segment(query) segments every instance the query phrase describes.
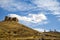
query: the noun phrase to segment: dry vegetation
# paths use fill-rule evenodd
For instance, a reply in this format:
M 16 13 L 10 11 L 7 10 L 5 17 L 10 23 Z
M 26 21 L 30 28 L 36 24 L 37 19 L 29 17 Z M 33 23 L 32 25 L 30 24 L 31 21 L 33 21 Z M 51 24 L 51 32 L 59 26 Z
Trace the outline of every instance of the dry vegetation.
M 14 38 L 23 38 L 21 39 L 26 38 L 24 39 L 28 38 L 33 39 L 41 38 L 48 39 L 53 39 L 51 38 L 57 39 L 58 38 L 59 40 L 60 36 L 60 32 L 44 32 L 42 33 L 32 29 L 33 28 L 30 28 L 22 24 L 18 23 L 17 19 L 15 17 L 13 20 L 8 17 L 6 18 L 5 19 L 5 20 L 0 22 L 0 39 L 1 40 L 1 38 L 11 38 L 9 37 Z M 7 19 L 7 20 L 6 21 L 6 19 Z M 4 40 L 5 39 L 3 39 L 3 40 Z M 7 40 L 8 40 L 9 39 L 7 39 Z
M 0 32 L 1 32 L 5 31 L 3 32 L 8 33 L 11 35 L 13 35 L 17 37 L 26 37 L 35 36 L 39 36 L 39 34 L 42 34 L 37 31 L 27 27 L 24 25 L 20 24 L 17 22 L 11 21 L 13 22 L 9 21 L 4 21 L 6 22 L 0 22 Z M 3 34 L 4 34 L 5 33 L 3 33 Z M 7 34 L 7 35 L 8 35 L 9 34 Z

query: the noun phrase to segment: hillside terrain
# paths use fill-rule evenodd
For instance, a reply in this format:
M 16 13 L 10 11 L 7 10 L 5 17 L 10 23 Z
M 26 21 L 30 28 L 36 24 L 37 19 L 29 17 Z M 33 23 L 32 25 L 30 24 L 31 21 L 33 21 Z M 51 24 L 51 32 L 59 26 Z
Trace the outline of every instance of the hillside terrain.
M 17 18 L 13 18 L 9 17 L 6 16 L 4 20 L 2 21 L 0 21 L 0 35 L 0 40 L 4 40 L 6 39 L 1 39 L 2 38 L 9 38 L 7 39 L 5 40 L 9 40 L 9 39 L 12 40 L 13 37 L 14 40 L 16 39 L 20 39 L 20 38 L 25 40 L 25 39 L 29 38 L 27 39 L 37 39 L 38 40 L 43 38 L 44 39 L 52 39 L 56 40 L 54 39 L 58 40 L 59 39 L 60 40 L 60 32 L 39 32 L 35 30 L 33 30 L 33 29 L 26 26 L 20 23 L 19 23 Z M 11 39 L 10 39 L 10 38 L 11 38 Z
M 42 33 L 44 37 L 45 38 L 60 38 L 60 32 L 44 32 Z
M 19 36 L 20 34 L 21 37 L 28 36 L 35 36 L 40 34 L 38 31 L 34 30 L 23 25 L 16 22 L 7 21 L 3 22 L 0 22 L 0 33 L 2 29 L 2 33 L 4 31 L 8 33 L 9 32 L 14 35 L 14 34 Z

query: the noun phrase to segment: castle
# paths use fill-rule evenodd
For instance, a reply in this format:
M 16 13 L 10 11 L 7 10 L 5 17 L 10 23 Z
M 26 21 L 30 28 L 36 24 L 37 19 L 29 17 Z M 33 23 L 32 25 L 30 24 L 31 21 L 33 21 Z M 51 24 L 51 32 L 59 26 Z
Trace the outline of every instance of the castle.
M 18 19 L 15 17 L 11 17 L 5 16 L 5 20 L 3 21 L 13 21 L 18 22 Z

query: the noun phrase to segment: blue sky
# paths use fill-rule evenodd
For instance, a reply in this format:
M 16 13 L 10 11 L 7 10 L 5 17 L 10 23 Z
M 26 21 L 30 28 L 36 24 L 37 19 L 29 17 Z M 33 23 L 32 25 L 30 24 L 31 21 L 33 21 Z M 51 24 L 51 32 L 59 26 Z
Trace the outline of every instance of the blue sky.
M 6 15 L 10 17 L 17 17 L 19 19 L 19 23 L 21 23 L 29 27 L 39 31 L 43 31 L 46 30 L 47 31 L 51 29 L 52 30 L 57 29 L 55 30 L 60 31 L 60 0 L 0 0 L 0 21 L 3 20 Z

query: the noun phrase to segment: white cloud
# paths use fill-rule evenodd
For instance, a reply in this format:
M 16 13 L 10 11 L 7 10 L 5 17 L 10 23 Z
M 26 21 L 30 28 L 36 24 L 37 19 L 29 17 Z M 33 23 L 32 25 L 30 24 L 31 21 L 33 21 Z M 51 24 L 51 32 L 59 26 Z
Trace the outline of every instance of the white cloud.
M 29 17 L 30 15 L 33 20 L 31 21 L 40 22 L 43 20 L 47 20 L 46 16 L 43 14 L 29 14 Z
M 37 23 L 41 22 L 48 19 L 47 18 L 44 14 L 29 14 L 27 18 L 27 16 L 22 16 L 14 14 L 10 14 L 7 16 L 11 17 L 15 17 L 19 19 L 20 20 L 22 20 L 30 22 Z
M 59 5 L 60 5 L 60 3 L 59 3 L 55 0 L 36 0 L 32 2 L 34 3 L 38 6 L 36 7 L 45 8 L 43 9 L 54 11 L 52 12 L 58 12 L 60 9 Z M 57 14 L 58 13 L 56 13 L 56 14 Z
M 56 1 L 56 0 L 31 0 L 30 2 L 31 2 L 31 3 L 28 3 L 24 0 L 25 2 L 18 1 L 18 0 L 16 1 L 16 0 L 0 0 L 0 7 L 4 8 L 5 10 L 8 10 L 8 11 L 27 11 L 27 10 L 31 10 L 31 9 L 33 10 L 34 9 L 36 10 L 35 8 L 38 8 L 38 7 L 46 10 L 49 10 L 52 11 L 52 13 L 53 15 L 59 15 L 60 14 L 60 11 L 59 10 L 60 10 L 60 6 L 59 6 L 60 4 L 59 2 Z M 37 6 L 34 6 L 33 4 L 37 5 Z M 17 1 L 18 1 L 18 2 Z M 32 3 L 32 4 L 31 3 Z
M 14 11 L 15 12 L 15 11 L 28 11 L 28 10 L 31 11 L 31 10 L 34 10 L 34 9 L 37 10 L 36 8 L 40 8 L 38 10 L 41 9 L 42 10 L 43 9 L 43 11 L 42 12 L 44 12 L 44 10 L 49 10 L 53 12 L 50 14 L 57 15 L 57 16 L 60 15 L 60 6 L 59 5 L 60 5 L 60 3 L 55 0 L 31 0 L 30 2 L 31 2 L 31 3 L 28 3 L 24 0 L 25 2 L 21 2 L 21 1 L 19 1 L 18 0 L 16 1 L 16 0 L 0 0 L 0 7 L 6 10 L 8 10 L 8 11 Z M 33 4 L 35 4 L 33 5 Z M 18 1 L 18 2 L 17 1 Z M 32 3 L 32 4 L 31 4 Z M 34 6 L 35 5 L 35 6 Z M 29 13 L 29 12 L 28 12 Z M 29 19 L 30 19 L 30 18 Z M 38 21 L 39 21 L 39 20 Z
M 23 11 L 28 10 L 34 8 L 35 8 L 32 4 L 28 4 L 24 2 L 18 1 L 18 2 L 15 0 L 0 0 L 0 7 L 4 8 L 5 10 L 12 11 Z
M 19 20 L 30 21 L 31 21 L 31 18 L 25 17 L 27 16 L 22 16 L 15 14 L 8 14 L 9 17 L 15 17 Z
M 40 32 L 44 32 L 44 31 L 48 32 L 49 31 L 41 28 L 34 28 L 34 30 L 36 30 Z
M 60 5 L 59 7 L 60 3 L 58 2 L 56 1 L 58 0 L 36 0 L 32 2 L 37 5 L 37 7 L 43 8 L 43 9 L 52 11 L 52 13 L 49 13 L 57 16 L 60 16 Z

